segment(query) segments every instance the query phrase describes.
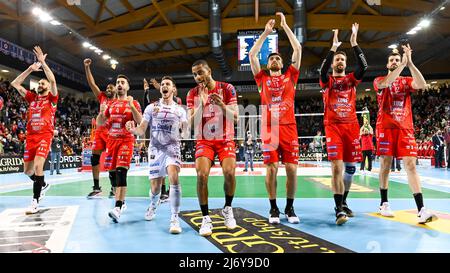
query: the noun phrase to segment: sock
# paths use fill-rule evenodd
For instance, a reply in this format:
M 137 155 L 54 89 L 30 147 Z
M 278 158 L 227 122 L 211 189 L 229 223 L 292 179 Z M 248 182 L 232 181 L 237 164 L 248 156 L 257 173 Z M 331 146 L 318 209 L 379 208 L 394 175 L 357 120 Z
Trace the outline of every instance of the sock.
M 346 199 L 348 195 L 349 191 L 344 191 L 343 200 L 343 205 L 347 205 L 346 200 Z
M 420 213 L 421 208 L 424 207 L 423 202 L 423 197 L 422 193 L 417 193 L 413 194 L 417 208 Z
M 206 205 L 200 205 L 201 211 L 202 211 L 202 215 L 205 216 L 209 215 L 208 208 L 208 204 L 204 204 Z
M 155 195 L 152 195 L 154 194 L 150 191 L 151 204 L 154 206 L 157 206 L 159 199 L 160 201 L 161 192 Z
M 230 195 L 225 195 L 225 206 L 230 206 L 232 205 L 232 201 L 234 196 L 233 195 L 229 196 Z
M 335 205 L 338 211 L 341 211 L 342 209 L 343 195 L 341 194 L 334 194 Z
M 170 190 L 169 188 L 170 193 L 169 195 L 171 196 L 170 199 L 171 213 L 174 214 L 178 214 L 180 211 L 180 203 L 182 194 L 181 190 L 181 186 L 178 184 L 176 185 L 171 185 Z
M 28 177 L 34 182 L 35 180 L 35 176 L 36 178 L 35 174 L 32 175 Z
M 33 183 L 33 198 L 38 200 L 39 201 L 40 196 L 42 187 L 39 182 L 35 181 Z
M 294 199 L 288 198 L 287 197 L 287 201 L 285 211 L 287 211 L 291 209 L 293 205 Z
M 380 206 L 383 204 L 381 203 L 388 202 L 388 189 L 381 189 L 380 187 L 381 201 Z
M 44 180 L 44 176 L 35 176 L 35 182 L 37 182 L 42 186 L 40 187 L 44 187 L 46 184 Z
M 119 200 L 117 201 L 116 202 L 115 207 L 117 207 L 122 208 L 123 202 Z
M 278 208 L 276 203 L 276 199 L 269 199 L 270 203 L 271 209 L 277 209 Z
M 94 189 L 100 189 L 99 183 L 99 179 L 93 179 L 94 181 Z

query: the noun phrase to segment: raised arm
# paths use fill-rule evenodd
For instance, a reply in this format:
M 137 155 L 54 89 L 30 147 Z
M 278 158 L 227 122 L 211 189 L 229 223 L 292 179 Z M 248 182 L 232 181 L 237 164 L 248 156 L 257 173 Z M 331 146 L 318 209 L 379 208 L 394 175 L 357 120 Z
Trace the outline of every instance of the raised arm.
M 107 119 L 105 115 L 105 110 L 106 112 L 107 108 L 106 104 L 100 104 L 100 110 L 98 115 L 96 119 L 96 123 L 97 127 L 100 126 L 101 126 L 105 123 Z
M 96 84 L 93 76 L 90 69 L 90 66 L 92 62 L 91 59 L 88 58 L 84 60 L 84 66 L 87 80 L 88 84 L 95 96 L 96 97 L 98 97 L 100 95 L 101 91 L 97 85 Z
M 407 58 L 406 53 L 403 53 L 402 58 L 402 60 L 399 66 L 393 71 L 386 76 L 383 80 L 379 81 L 375 81 L 375 85 L 376 84 L 378 89 L 381 89 L 389 87 L 395 80 L 398 76 L 399 77 L 405 67 L 406 67 L 407 63 Z
M 368 68 L 367 60 L 366 59 L 360 47 L 358 46 L 357 41 L 357 35 L 359 27 L 359 23 L 354 23 L 352 26 L 352 34 L 350 38 L 350 42 L 355 54 L 355 56 L 357 60 L 357 68 L 354 74 L 355 78 L 358 80 L 362 80 L 363 77 L 365 72 Z
M 148 121 L 147 121 L 143 119 L 142 120 L 136 128 L 134 121 L 128 121 L 126 124 L 126 129 L 131 133 L 137 136 L 143 136 L 145 133 L 148 127 Z
M 47 65 L 45 61 L 47 54 L 44 54 L 42 50 L 39 46 L 35 46 L 33 50 L 33 51 L 36 56 L 36 57 L 41 64 L 47 79 L 49 81 L 50 85 L 50 91 L 54 97 L 58 95 L 58 93 L 55 76 L 48 65 Z
M 426 82 L 423 76 L 416 66 L 413 64 L 412 59 L 412 50 L 409 44 L 405 45 L 407 46 L 402 46 L 403 50 L 405 53 L 407 57 L 408 61 L 407 65 L 410 71 L 413 78 L 412 84 L 412 88 L 417 89 L 425 89 L 426 87 Z
M 127 99 L 131 109 L 134 121 L 136 121 L 137 124 L 140 124 L 142 121 L 142 114 L 136 107 L 133 102 L 134 100 L 132 96 L 128 96 Z
M 25 97 L 27 91 L 22 85 L 22 84 L 24 81 L 32 72 L 37 71 L 43 71 L 40 69 L 41 65 L 40 63 L 36 62 L 31 65 L 23 72 L 18 76 L 11 82 L 11 86 L 15 88 L 19 93 L 22 97 Z
M 263 32 L 254 44 L 249 53 L 249 56 L 251 68 L 253 75 L 257 75 L 261 70 L 260 64 L 259 60 L 258 55 L 265 40 L 268 36 L 269 34 L 273 32 L 273 28 L 275 24 L 275 20 L 274 19 L 270 19 L 266 24 L 264 32 Z
M 333 43 L 331 48 L 321 66 L 319 72 L 322 83 L 326 84 L 328 81 L 328 71 L 330 68 L 333 60 L 334 54 L 337 50 L 337 49 L 342 43 L 343 42 L 339 42 L 338 35 L 338 29 L 334 29 Z
M 288 38 L 293 49 L 292 59 L 291 60 L 293 66 L 298 70 L 300 69 L 301 60 L 302 54 L 302 47 L 300 43 L 292 31 L 287 24 L 286 21 L 284 14 L 281 12 L 277 12 L 276 15 L 280 16 L 281 20 L 281 26 L 284 30 Z

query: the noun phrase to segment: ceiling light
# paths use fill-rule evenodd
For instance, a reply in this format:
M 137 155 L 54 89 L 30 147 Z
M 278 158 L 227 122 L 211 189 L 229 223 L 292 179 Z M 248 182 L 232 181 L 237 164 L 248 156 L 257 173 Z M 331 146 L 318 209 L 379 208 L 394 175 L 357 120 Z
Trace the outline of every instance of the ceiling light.
M 422 19 L 420 23 L 417 25 L 420 27 L 427 28 L 429 25 L 430 27 L 431 21 L 428 19 Z
M 39 13 L 39 20 L 44 21 L 42 22 L 47 22 L 53 20 L 53 19 L 48 13 L 44 12 L 43 11 L 40 15 Z
M 390 44 L 392 45 L 388 46 L 388 48 L 393 49 L 395 49 L 399 46 L 396 44 Z
M 112 59 L 111 61 L 110 59 L 110 64 L 113 65 L 117 65 L 118 63 L 118 61 L 114 59 Z
M 89 49 L 93 50 L 97 50 L 98 48 L 94 46 L 90 46 Z
M 101 57 L 105 60 L 107 60 L 111 58 L 109 55 L 105 54 Z
M 82 46 L 83 44 L 83 47 L 87 48 L 93 46 L 91 44 L 87 42 L 83 42 Z
M 99 55 L 104 51 L 100 49 L 95 49 L 97 50 L 93 51 Z
M 36 7 L 32 9 L 32 14 L 37 16 L 38 15 L 42 13 L 42 10 L 40 8 Z
M 4 73 L 9 73 L 9 70 L 4 69 L 2 70 L 0 71 Z
M 52 20 L 51 22 L 50 20 L 50 24 L 57 26 L 62 24 L 60 22 L 56 20 Z
M 422 27 L 418 25 L 419 26 L 414 27 L 412 30 L 412 31 L 416 31 L 416 32 L 422 29 Z
M 440 9 L 440 10 L 444 10 L 445 8 L 443 5 Z
M 411 30 L 405 34 L 412 35 L 413 35 L 417 33 L 417 31 Z

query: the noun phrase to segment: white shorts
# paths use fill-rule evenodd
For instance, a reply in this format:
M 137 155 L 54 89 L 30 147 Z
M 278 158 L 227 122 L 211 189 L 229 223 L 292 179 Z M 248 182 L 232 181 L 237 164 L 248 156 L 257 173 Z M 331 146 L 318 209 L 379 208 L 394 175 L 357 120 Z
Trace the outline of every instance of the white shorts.
M 167 176 L 167 167 L 171 165 L 176 166 L 179 168 L 181 167 L 181 160 L 180 153 L 171 153 L 172 155 L 165 151 L 162 151 L 154 147 L 149 147 L 148 153 L 149 179 L 153 179 Z M 178 150 L 179 152 L 179 147 Z

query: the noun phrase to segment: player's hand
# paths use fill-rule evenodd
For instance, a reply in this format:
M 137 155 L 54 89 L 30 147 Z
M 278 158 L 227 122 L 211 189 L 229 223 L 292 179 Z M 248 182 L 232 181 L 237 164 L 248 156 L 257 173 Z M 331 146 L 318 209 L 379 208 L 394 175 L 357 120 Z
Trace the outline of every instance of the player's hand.
M 146 79 L 144 77 L 143 82 L 143 84 L 144 90 L 148 90 L 149 89 L 149 85 Z
M 41 64 L 45 63 L 45 59 L 47 55 L 48 54 L 44 54 L 42 50 L 39 46 L 35 46 L 33 50 L 34 53 L 37 59 Z
M 92 61 L 91 59 L 87 58 L 83 61 L 85 67 L 87 67 L 91 65 Z
M 202 83 L 200 83 L 199 86 L 199 96 L 202 103 L 202 106 L 205 106 L 208 100 L 208 90 L 206 86 Z
M 40 62 L 36 62 L 29 66 L 30 69 L 35 72 L 37 71 L 41 71 L 43 70 L 39 68 L 41 68 L 41 64 Z
M 402 46 L 403 51 L 406 56 L 407 60 L 407 64 L 405 65 L 409 65 L 412 64 L 412 50 L 409 44 L 405 45 L 407 46 L 403 45 Z
M 358 23 L 354 23 L 353 25 L 352 23 L 352 33 L 350 39 L 351 46 L 353 47 L 357 45 L 357 35 L 359 27 L 359 24 Z
M 129 105 L 132 106 L 133 104 L 133 100 L 134 100 L 132 96 L 127 96 L 127 100 Z
M 218 94 L 214 93 L 210 95 L 210 97 L 213 103 L 223 108 L 225 107 L 225 105 L 222 99 Z
M 339 30 L 337 29 L 333 29 L 334 34 L 333 39 L 333 44 L 332 48 L 334 48 L 335 50 L 343 43 L 341 42 L 340 42 L 338 38 L 338 34 Z
M 135 132 L 136 127 L 134 121 L 127 121 L 125 125 L 127 131 L 134 134 Z
M 276 14 L 278 17 L 279 15 L 281 20 L 280 24 L 283 29 L 288 26 L 286 22 L 286 20 L 285 15 L 281 12 L 276 12 Z
M 275 19 L 271 19 L 266 23 L 265 27 L 265 31 L 268 35 L 269 34 L 273 32 L 273 29 L 275 25 Z

